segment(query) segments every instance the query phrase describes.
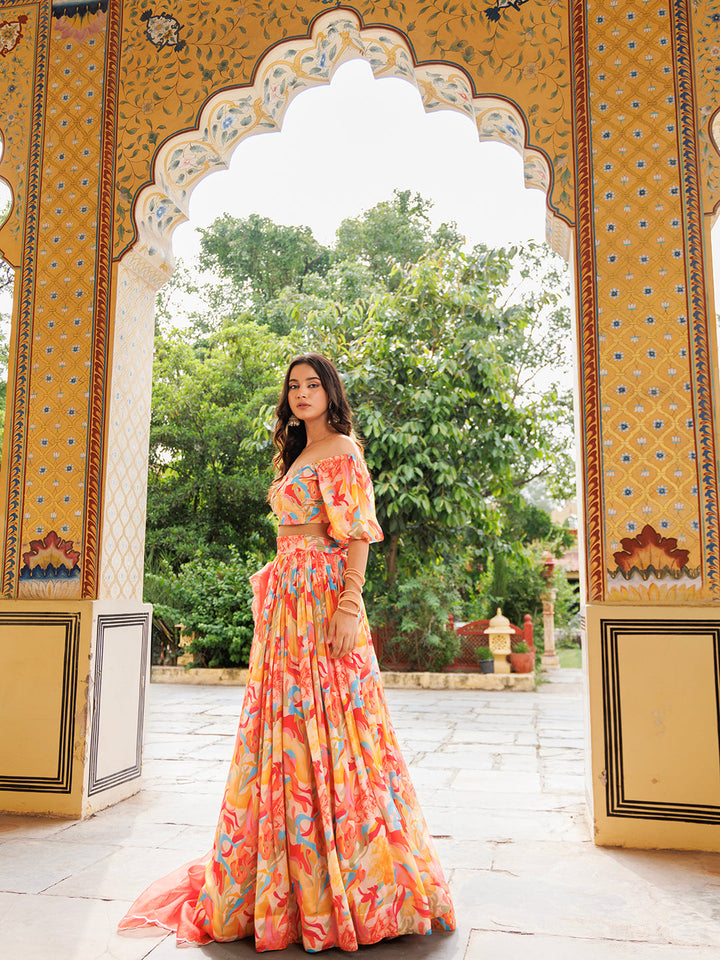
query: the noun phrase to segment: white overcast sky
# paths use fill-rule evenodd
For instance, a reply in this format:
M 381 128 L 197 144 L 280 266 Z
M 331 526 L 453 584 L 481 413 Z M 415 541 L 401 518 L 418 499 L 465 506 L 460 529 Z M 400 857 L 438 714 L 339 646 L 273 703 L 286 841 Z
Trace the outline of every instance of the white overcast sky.
M 544 197 L 541 191 L 524 189 L 521 157 L 511 148 L 497 144 L 480 144 L 470 118 L 450 110 L 425 114 L 418 91 L 406 81 L 391 78 L 375 80 L 366 61 L 355 60 L 340 66 L 331 84 L 314 88 L 297 95 L 285 114 L 282 131 L 247 138 L 235 151 L 229 171 L 211 175 L 196 188 L 191 200 L 191 222 L 175 230 L 174 253 L 186 260 L 198 250 L 197 226 L 206 226 L 224 211 L 241 218 L 255 212 L 282 223 L 309 226 L 322 243 L 332 243 L 339 223 L 390 197 L 394 188 L 411 189 L 434 201 L 433 219 L 437 222 L 455 220 L 471 242 L 483 241 L 494 244 L 532 238 L 544 239 Z
M 339 67 L 331 84 L 307 90 L 296 97 L 285 114 L 282 131 L 250 137 L 235 150 L 229 172 L 215 173 L 199 184 L 191 198 L 191 223 L 181 225 L 173 234 L 174 254 L 190 262 L 200 248 L 197 227 L 205 227 L 224 212 L 240 218 L 256 212 L 280 223 L 309 226 L 320 242 L 331 243 L 340 222 L 390 197 L 394 188 L 417 191 L 434 202 L 433 221 L 455 221 L 471 244 L 481 241 L 493 245 L 545 238 L 545 196 L 541 191 L 524 187 L 522 158 L 510 146 L 478 142 L 475 126 L 466 115 L 447 110 L 425 114 L 418 91 L 406 81 L 392 78 L 375 80 L 366 61 L 354 60 Z M 714 275 L 720 275 L 720 222 L 713 231 Z

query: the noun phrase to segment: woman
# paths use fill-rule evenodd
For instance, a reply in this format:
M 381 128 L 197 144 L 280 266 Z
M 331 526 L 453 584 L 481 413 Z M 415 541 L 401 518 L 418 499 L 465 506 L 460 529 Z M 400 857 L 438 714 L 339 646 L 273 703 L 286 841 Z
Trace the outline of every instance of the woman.
M 156 883 L 135 902 L 119 928 L 159 925 L 177 930 L 178 942 L 227 941 L 254 935 L 257 950 L 281 949 L 300 940 L 309 952 L 335 947 L 350 951 L 390 936 L 455 928 L 452 902 L 388 715 L 361 595 L 369 544 L 383 539 L 375 516 L 372 484 L 358 443 L 352 437 L 351 414 L 338 373 L 327 358 L 312 353 L 294 359 L 286 373 L 275 432 L 277 478 L 268 497 L 279 522 L 277 558 L 252 577 L 256 623 L 247 688 L 233 758 L 211 855 Z

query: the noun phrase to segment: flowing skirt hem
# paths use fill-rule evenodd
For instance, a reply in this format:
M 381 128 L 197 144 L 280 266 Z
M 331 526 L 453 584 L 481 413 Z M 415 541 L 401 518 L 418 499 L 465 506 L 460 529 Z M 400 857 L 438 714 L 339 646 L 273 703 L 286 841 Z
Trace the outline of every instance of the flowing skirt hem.
M 343 946 L 339 940 L 326 943 L 320 948 L 310 946 L 304 943 L 302 936 L 285 938 L 274 944 L 264 944 L 255 940 L 256 952 L 269 952 L 283 950 L 293 945 L 302 945 L 307 952 L 321 952 L 327 949 L 340 949 L 346 952 L 356 952 L 360 946 L 369 946 L 390 939 L 412 935 L 429 935 L 436 932 L 450 933 L 455 930 L 455 913 L 451 910 L 436 917 L 431 918 L 430 929 L 398 929 L 356 935 L 356 944 Z M 123 919 L 118 928 L 118 932 L 124 936 L 151 936 L 160 931 L 176 934 L 177 947 L 203 946 L 213 942 L 227 943 L 254 937 L 254 931 L 243 936 L 223 938 L 210 936 L 196 928 L 197 936 L 179 936 L 178 925 L 171 922 L 162 922 L 156 918 L 129 913 Z

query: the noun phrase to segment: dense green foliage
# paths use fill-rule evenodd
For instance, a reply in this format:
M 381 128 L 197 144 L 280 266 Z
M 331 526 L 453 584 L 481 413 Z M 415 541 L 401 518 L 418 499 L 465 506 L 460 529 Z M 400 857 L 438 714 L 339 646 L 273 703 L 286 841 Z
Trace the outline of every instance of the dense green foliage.
M 518 330 L 528 323 L 528 305 L 499 305 L 512 273 L 515 253 L 478 248 L 468 255 L 456 249 L 441 251 L 401 270 L 397 267 L 395 289 L 377 294 L 370 302 L 356 303 L 341 326 L 325 315 L 309 317 L 304 329 L 304 345 L 311 342 L 338 361 L 366 448 L 366 457 L 375 481 L 379 517 L 387 538 L 384 547 L 388 582 L 394 581 L 398 549 L 428 551 L 438 557 L 454 554 L 468 541 L 488 551 L 498 531 L 498 507 L 534 478 L 550 477 L 558 488 L 570 486 L 572 463 L 552 430 L 569 413 L 566 398 L 553 403 L 544 395 L 518 397 Z M 505 356 L 508 329 L 513 331 L 512 362 Z
M 275 401 L 283 348 L 276 336 L 254 322 L 219 319 L 216 329 L 206 330 L 197 318 L 185 329 L 168 329 L 161 326 L 157 333 L 149 465 L 147 539 L 146 553 L 150 564 L 165 559 L 174 567 L 194 556 L 200 546 L 211 556 L 222 558 L 231 544 L 243 549 L 266 549 L 274 537 L 274 529 L 267 516 L 266 492 L 272 476 L 267 452 L 256 449 L 256 422 L 260 408 Z
M 394 636 L 385 654 L 413 665 L 440 668 L 452 660 L 458 647 L 453 632 L 445 629 L 449 613 L 482 615 L 499 602 L 518 623 L 526 612 L 537 616 L 541 581 L 538 540 L 560 551 L 564 534 L 520 494 L 529 482 L 542 480 L 556 498 L 570 491 L 573 465 L 567 451 L 571 404 L 557 377 L 568 364 L 569 316 L 565 276 L 556 258 L 538 247 L 466 251 L 452 224 L 432 230 L 428 200 L 399 191 L 392 198 L 339 227 L 335 248 L 321 247 L 306 228 L 285 227 L 256 216 L 237 221 L 225 215 L 203 233 L 201 265 L 214 271 L 208 281 L 181 271 L 161 295 L 152 426 L 148 524 L 149 595 L 171 589 L 178 598 L 182 578 L 207 585 L 227 561 L 229 548 L 264 555 L 271 546 L 273 529 L 265 498 L 270 475 L 272 409 L 285 364 L 293 354 L 310 348 L 330 355 L 341 370 L 374 481 L 378 514 L 387 539 L 371 556 L 366 593 L 372 625 L 393 625 Z M 209 612 L 197 618 L 188 610 L 180 619 L 193 625 L 197 655 L 205 662 L 230 661 L 228 641 Z M 191 601 L 206 610 L 199 591 L 167 606 L 176 615 Z M 225 607 L 230 633 L 236 629 L 235 611 Z
M 472 577 L 472 583 L 466 591 L 466 600 L 461 609 L 464 620 L 488 619 L 494 615 L 499 606 L 512 623 L 522 626 L 526 614 L 530 614 L 533 621 L 536 645 L 541 651 L 543 647 L 543 596 L 547 593 L 548 585 L 543 574 L 543 553 L 547 544 L 536 542 L 507 544 L 505 551 L 498 550 L 490 559 L 485 567 Z M 556 625 L 566 626 L 577 613 L 579 598 L 562 569 L 556 568 L 551 587 L 556 591 L 555 606 Z
M 439 670 L 451 663 L 459 651 L 460 643 L 458 636 L 448 625 L 450 614 L 459 607 L 460 595 L 455 587 L 452 569 L 441 564 L 424 566 L 398 582 L 392 594 L 377 599 L 372 609 L 372 618 L 376 625 L 390 625 L 392 629 L 382 648 L 382 663 L 401 664 L 411 670 Z
M 202 232 L 201 268 L 216 268 L 220 275 L 230 280 L 239 294 L 245 293 L 251 302 L 269 302 L 288 286 L 302 287 L 304 276 L 314 272 L 323 272 L 327 267 L 332 253 L 317 242 L 309 229 L 280 225 L 254 214 L 242 221 L 226 215 L 216 220 L 211 228 Z
M 145 576 L 145 599 L 154 603 L 154 617 L 170 627 L 173 633 L 192 638 L 188 648 L 194 659 L 193 665 L 212 667 L 247 666 L 253 633 L 252 594 L 248 578 L 262 563 L 262 558 L 255 554 L 240 555 L 235 546 L 230 546 L 223 561 L 199 555 L 181 566 L 176 574 L 165 564 L 155 572 L 148 570 Z
M 367 265 L 372 276 L 376 281 L 391 283 L 391 276 L 396 267 L 416 263 L 424 256 L 438 249 L 461 246 L 463 241 L 454 224 L 443 224 L 437 231 L 433 231 L 430 216 L 431 202 L 409 191 L 395 191 L 393 198 L 378 204 L 357 218 L 344 220 L 338 229 L 335 256 L 340 261 L 359 261 Z

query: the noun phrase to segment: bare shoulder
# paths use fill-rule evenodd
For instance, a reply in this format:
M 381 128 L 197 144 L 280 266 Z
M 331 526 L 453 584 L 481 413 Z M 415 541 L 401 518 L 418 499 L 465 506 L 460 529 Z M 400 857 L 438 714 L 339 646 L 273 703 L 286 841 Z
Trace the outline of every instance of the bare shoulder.
M 357 444 L 351 437 L 341 434 L 334 434 L 323 443 L 322 449 L 317 452 L 323 459 L 335 456 L 350 455 L 361 456 L 360 450 Z

